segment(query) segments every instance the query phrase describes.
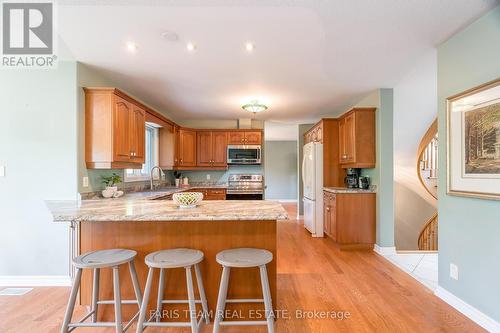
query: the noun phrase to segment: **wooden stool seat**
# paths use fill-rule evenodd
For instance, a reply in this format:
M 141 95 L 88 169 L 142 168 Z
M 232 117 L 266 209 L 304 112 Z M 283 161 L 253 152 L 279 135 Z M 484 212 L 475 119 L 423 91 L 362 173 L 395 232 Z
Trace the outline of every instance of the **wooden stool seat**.
M 227 267 L 242 268 L 252 267 L 256 267 L 268 264 L 273 260 L 273 256 L 271 252 L 263 249 L 249 248 L 238 248 L 234 249 L 230 249 L 219 252 L 216 256 L 216 261 L 220 264 Z
M 163 250 L 148 254 L 145 258 L 145 262 L 149 267 L 160 268 L 176 268 L 192 266 L 199 263 L 203 261 L 204 255 L 201 251 L 192 249 L 182 248 Z
M 99 268 L 111 267 L 116 266 L 127 263 L 134 259 L 138 252 L 132 250 L 124 249 L 109 249 L 107 250 L 100 250 L 86 253 L 79 256 L 73 259 L 73 265 L 77 268 L 86 268 L 90 269 Z
M 270 263 L 273 259 L 273 254 L 269 251 L 264 249 L 250 248 L 237 248 L 220 251 L 216 256 L 216 261 L 223 266 L 221 279 L 214 322 L 213 333 L 218 333 L 221 326 L 232 326 L 230 325 L 241 326 L 266 325 L 268 329 L 268 333 L 274 333 L 274 315 L 270 288 L 267 273 L 266 264 Z M 260 274 L 263 299 L 227 299 L 230 272 L 231 268 L 250 268 L 258 266 Z M 249 320 L 245 321 L 238 320 L 225 321 L 224 316 L 226 307 L 226 303 L 264 303 L 265 311 L 265 320 L 253 321 Z
M 135 304 L 140 308 L 142 301 L 142 297 L 138 280 L 134 264 L 134 258 L 138 255 L 136 251 L 125 249 L 106 249 L 85 253 L 77 257 L 72 260 L 73 264 L 77 269 L 61 329 L 61 333 L 68 333 L 77 328 L 86 327 L 115 327 L 115 333 L 121 333 L 126 332 L 139 315 L 139 310 L 128 323 L 123 326 L 121 308 L 122 304 Z M 71 322 L 78 291 L 80 287 L 82 274 L 82 269 L 93 269 L 93 275 L 92 302 L 90 311 L 82 318 L 77 322 Z M 111 268 L 113 271 L 113 282 L 114 300 L 99 300 L 99 284 L 100 270 L 104 268 Z M 128 264 L 131 278 L 136 298 L 135 300 L 121 300 L 120 286 L 119 265 Z M 97 319 L 98 306 L 102 304 L 113 304 L 115 312 L 115 322 L 98 322 Z M 90 322 L 85 320 L 91 318 Z
M 203 320 L 208 324 L 209 322 L 208 304 L 203 285 L 199 263 L 203 261 L 204 257 L 203 252 L 194 249 L 180 248 L 157 251 L 149 254 L 145 258 L 145 262 L 149 268 L 143 299 L 138 320 L 136 333 L 141 333 L 148 327 L 190 327 L 192 333 L 198 333 L 200 325 Z M 165 300 L 163 297 L 165 286 L 165 277 L 167 269 L 184 268 L 186 275 L 186 280 L 188 295 L 187 300 Z M 163 304 L 185 304 L 186 302 L 189 307 L 189 321 L 176 321 L 162 322 L 163 313 L 162 312 Z M 155 269 L 159 269 L 160 273 L 158 287 L 158 291 L 155 315 L 150 318 L 146 318 L 147 308 Z M 191 269 L 194 268 L 199 294 L 199 299 L 195 298 L 193 279 Z M 196 303 L 201 303 L 203 312 L 199 319 L 197 314 L 196 307 Z

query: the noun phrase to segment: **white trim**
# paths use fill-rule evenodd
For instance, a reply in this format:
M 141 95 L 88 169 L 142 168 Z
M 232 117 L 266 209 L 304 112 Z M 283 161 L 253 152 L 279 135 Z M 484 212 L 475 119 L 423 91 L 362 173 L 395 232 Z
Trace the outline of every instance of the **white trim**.
M 435 291 L 435 295 L 450 305 L 473 321 L 482 327 L 490 332 L 500 332 L 500 323 L 495 320 L 464 301 L 442 287 L 438 285 Z
M 299 220 L 303 219 L 305 217 L 302 215 L 297 214 L 296 219 Z
M 374 252 L 375 252 L 382 256 L 390 255 L 394 255 L 397 254 L 396 249 L 395 247 L 382 247 L 377 244 L 375 244 L 374 247 Z
M 27 287 L 50 286 L 71 286 L 71 280 L 70 276 L 60 275 L 43 275 L 39 276 L 35 275 L 28 275 L 26 276 L 0 276 L 0 286 L 4 287 Z

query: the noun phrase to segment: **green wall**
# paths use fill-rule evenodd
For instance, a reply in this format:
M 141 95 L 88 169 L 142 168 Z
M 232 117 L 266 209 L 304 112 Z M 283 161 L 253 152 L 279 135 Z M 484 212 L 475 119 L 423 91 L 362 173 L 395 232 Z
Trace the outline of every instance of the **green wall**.
M 77 112 L 76 63 L 60 61 L 56 69 L 0 69 L 0 164 L 5 166 L 5 177 L 0 177 L 0 254 L 0 276 L 41 275 L 49 275 L 65 277 L 69 274 L 68 241 L 68 225 L 64 223 L 54 223 L 44 201 L 49 199 L 58 200 L 75 200 L 77 195 Z
M 446 195 L 446 153 L 441 153 L 440 157 L 438 209 L 439 207 L 439 285 L 450 292 L 494 319 L 500 322 L 500 201 L 485 200 L 452 196 Z M 438 94 L 439 152 L 446 152 L 446 98 L 489 81 L 500 77 L 500 5 L 438 47 Z M 449 268 L 451 262 L 459 266 L 459 281 L 449 278 Z
M 276 199 L 297 200 L 297 141 L 266 141 L 265 160 L 266 160 L 265 169 L 266 199 Z

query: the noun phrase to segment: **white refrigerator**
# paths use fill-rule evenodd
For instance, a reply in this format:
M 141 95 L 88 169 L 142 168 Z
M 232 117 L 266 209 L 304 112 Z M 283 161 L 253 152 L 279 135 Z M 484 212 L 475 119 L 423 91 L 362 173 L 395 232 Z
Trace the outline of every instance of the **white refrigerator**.
M 305 144 L 303 150 L 302 172 L 303 186 L 304 218 L 304 227 L 311 233 L 313 237 L 323 237 L 323 145 L 319 143 L 312 143 Z

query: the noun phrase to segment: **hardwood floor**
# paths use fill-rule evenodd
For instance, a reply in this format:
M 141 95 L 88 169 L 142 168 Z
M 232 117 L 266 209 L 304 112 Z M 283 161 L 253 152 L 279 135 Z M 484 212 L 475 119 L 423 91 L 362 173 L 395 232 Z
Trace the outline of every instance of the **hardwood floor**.
M 481 328 L 445 303 L 433 295 L 431 291 L 387 261 L 373 252 L 342 252 L 336 249 L 329 239 L 312 239 L 304 229 L 300 221 L 295 220 L 296 212 L 294 204 L 286 204 L 291 220 L 278 223 L 278 297 L 277 302 L 278 316 L 283 316 L 277 322 L 277 332 L 305 333 L 338 332 L 485 332 Z M 0 332 L 5 333 L 59 332 L 60 327 L 70 288 L 58 287 L 36 288 L 25 296 L 0 296 Z M 265 327 L 222 327 L 221 332 L 266 332 Z M 328 314 L 328 318 L 296 319 L 296 311 L 316 311 L 317 315 Z M 191 332 L 187 329 L 166 329 L 148 328 L 146 332 Z M 114 332 L 113 329 L 85 328 L 74 332 Z M 84 307 L 78 307 L 73 318 L 79 318 L 84 312 Z M 201 333 L 211 332 L 211 326 L 202 326 Z M 134 325 L 129 332 L 135 332 Z

